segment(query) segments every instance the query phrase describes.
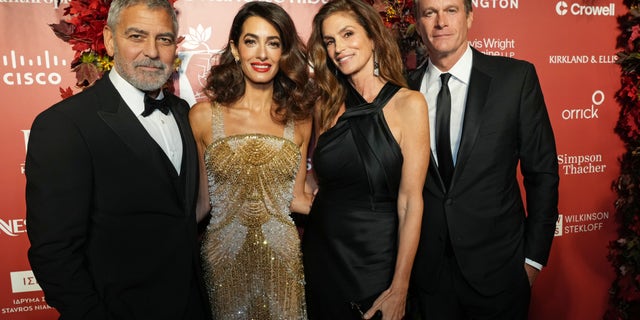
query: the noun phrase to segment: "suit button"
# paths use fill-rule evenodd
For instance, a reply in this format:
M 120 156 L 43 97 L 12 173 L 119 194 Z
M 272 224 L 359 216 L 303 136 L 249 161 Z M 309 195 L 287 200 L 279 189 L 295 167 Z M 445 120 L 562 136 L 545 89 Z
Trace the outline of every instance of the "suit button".
M 449 198 L 448 197 L 445 201 L 445 205 L 449 206 L 453 205 L 453 199 Z

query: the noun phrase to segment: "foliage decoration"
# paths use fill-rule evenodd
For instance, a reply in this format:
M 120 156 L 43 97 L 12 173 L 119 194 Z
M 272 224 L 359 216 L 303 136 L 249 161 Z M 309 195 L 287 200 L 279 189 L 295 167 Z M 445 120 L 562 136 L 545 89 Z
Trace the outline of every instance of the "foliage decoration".
M 640 85 L 640 0 L 624 0 L 623 3 L 630 9 L 626 14 L 618 17 L 620 34 L 617 39 L 618 57 L 617 63 L 621 69 L 621 87 L 616 93 L 616 99 L 620 107 L 619 117 L 614 130 L 624 144 L 625 151 L 619 160 L 620 164 L 620 176 L 613 182 L 612 187 L 617 192 L 617 198 L 615 202 L 615 214 L 618 225 L 618 239 L 610 242 L 608 258 L 615 270 L 615 278 L 609 291 L 609 302 L 607 310 L 604 316 L 604 320 L 615 320 L 640 319 L 640 93 L 639 89 Z
M 416 31 L 416 20 L 414 14 L 414 0 L 366 0 L 379 12 L 385 25 L 397 39 L 405 66 L 409 70 L 415 69 L 425 57 L 426 50 L 422 44 L 420 37 Z

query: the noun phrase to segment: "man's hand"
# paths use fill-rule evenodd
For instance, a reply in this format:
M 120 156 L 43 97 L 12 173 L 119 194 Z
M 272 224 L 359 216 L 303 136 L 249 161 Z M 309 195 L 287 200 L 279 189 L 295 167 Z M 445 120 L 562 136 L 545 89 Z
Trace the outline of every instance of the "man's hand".
M 526 263 L 525 264 L 525 271 L 526 271 L 529 282 L 529 285 L 532 286 L 540 271 L 534 267 Z

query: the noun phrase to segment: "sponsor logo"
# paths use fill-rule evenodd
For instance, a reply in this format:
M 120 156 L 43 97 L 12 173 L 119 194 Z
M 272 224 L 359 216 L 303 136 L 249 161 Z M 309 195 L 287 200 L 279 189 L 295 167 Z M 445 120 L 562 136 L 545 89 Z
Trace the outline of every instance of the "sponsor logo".
M 36 280 L 35 276 L 31 270 L 23 271 L 10 272 L 11 283 L 12 287 L 12 292 L 15 293 L 27 292 L 40 291 L 42 290 Z
M 617 55 L 555 55 L 549 55 L 549 64 L 612 64 L 616 62 L 618 58 Z
M 614 16 L 615 12 L 615 4 L 611 3 L 606 6 L 602 6 L 584 5 L 580 3 L 573 3 L 570 5 L 564 1 L 558 1 L 555 7 L 556 13 L 561 16 L 566 16 L 564 15 L 570 14 L 574 16 Z
M 602 230 L 609 219 L 610 215 L 609 212 L 594 212 L 592 213 L 562 214 L 559 214 L 558 219 L 556 223 L 555 236 L 566 236 L 572 234 L 596 232 Z
M 599 119 L 599 107 L 604 103 L 605 99 L 605 95 L 602 90 L 597 90 L 591 95 L 592 103 L 590 107 L 582 108 L 566 108 L 562 110 L 561 114 L 562 120 L 584 120 Z
M 2 66 L 10 68 L 11 72 L 4 72 L 1 77 L 1 81 L 6 85 L 12 86 L 29 85 L 59 85 L 63 79 L 59 73 L 49 71 L 52 67 L 63 66 L 67 66 L 67 59 L 61 59 L 54 55 L 51 55 L 48 50 L 44 50 L 43 54 L 32 57 L 27 57 L 17 54 L 15 50 L 11 50 L 8 54 L 1 55 L 0 59 Z M 27 70 L 31 67 L 35 67 L 35 71 Z
M 210 48 L 207 42 L 211 39 L 212 33 L 212 28 L 203 26 L 199 24 L 196 28 L 188 27 L 189 31 L 180 45 L 181 51 L 177 53 L 182 62 L 178 72 L 179 75 L 178 84 L 180 96 L 191 105 L 206 97 L 202 91 L 194 91 L 194 88 L 204 88 L 208 73 L 212 65 L 217 63 L 218 55 L 222 51 Z M 197 82 L 192 84 L 192 79 Z
M 584 175 L 604 173 L 606 171 L 607 165 L 603 163 L 603 159 L 602 154 L 568 155 L 570 154 L 559 154 L 557 158 L 560 170 L 561 173 L 565 175 Z
M 516 47 L 515 40 L 508 38 L 484 38 L 482 39 L 474 39 L 470 42 L 471 46 L 485 54 L 489 55 L 510 57 L 514 57 L 515 53 L 514 51 Z
M 519 0 L 472 0 L 472 5 L 477 8 L 482 8 L 503 9 L 518 9 L 519 4 Z
M 561 236 L 563 235 L 563 231 L 562 226 L 563 228 L 563 223 L 562 221 L 563 215 L 559 213 L 555 228 L 554 236 Z
M 0 0 L 0 3 L 4 3 L 20 5 L 28 5 L 32 4 L 34 5 L 38 5 L 42 4 L 51 5 L 55 8 L 56 8 L 67 5 L 71 0 Z
M 45 298 L 41 293 L 34 297 L 25 296 L 25 294 L 20 294 L 21 297 L 12 299 L 12 304 L 6 307 L 0 308 L 0 314 L 11 314 L 43 310 L 47 310 L 52 309 L 46 302 Z M 19 274 L 15 276 L 19 278 L 21 277 L 20 273 L 28 273 L 33 280 L 34 281 L 33 275 L 31 271 L 22 271 L 20 272 L 13 272 L 10 274 Z M 14 289 L 14 293 L 21 292 L 29 292 L 27 291 L 15 291 Z M 31 291 L 42 291 L 39 289 L 37 290 L 28 290 Z M 39 287 L 36 283 L 35 286 Z
M 26 219 L 12 219 L 8 220 L 0 219 L 0 231 L 5 234 L 12 237 L 16 237 L 23 233 L 26 233 Z

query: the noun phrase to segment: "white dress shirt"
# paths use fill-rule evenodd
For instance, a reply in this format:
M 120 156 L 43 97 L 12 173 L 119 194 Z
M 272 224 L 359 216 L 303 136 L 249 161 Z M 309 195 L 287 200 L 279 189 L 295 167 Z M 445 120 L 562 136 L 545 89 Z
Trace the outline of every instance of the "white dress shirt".
M 450 139 L 452 155 L 454 166 L 457 162 L 457 157 L 461 136 L 468 88 L 472 64 L 472 52 L 469 46 L 460 59 L 450 70 L 444 71 L 451 74 L 448 84 L 451 95 Z M 437 105 L 437 96 L 442 86 L 440 76 L 443 72 L 436 67 L 429 61 L 427 69 L 421 83 L 420 91 L 425 97 L 428 105 L 429 113 L 431 151 L 434 156 L 433 160 L 437 163 L 435 124 Z
M 114 67 L 109 73 L 109 78 L 125 102 L 149 134 L 162 149 L 173 165 L 177 173 L 180 174 L 183 149 L 180 131 L 174 118 L 171 111 L 166 115 L 160 111 L 156 110 L 145 118 L 141 115 L 144 110 L 144 100 L 145 92 L 138 89 L 133 86 L 119 75 Z M 156 99 L 162 99 L 163 95 L 162 90 Z

